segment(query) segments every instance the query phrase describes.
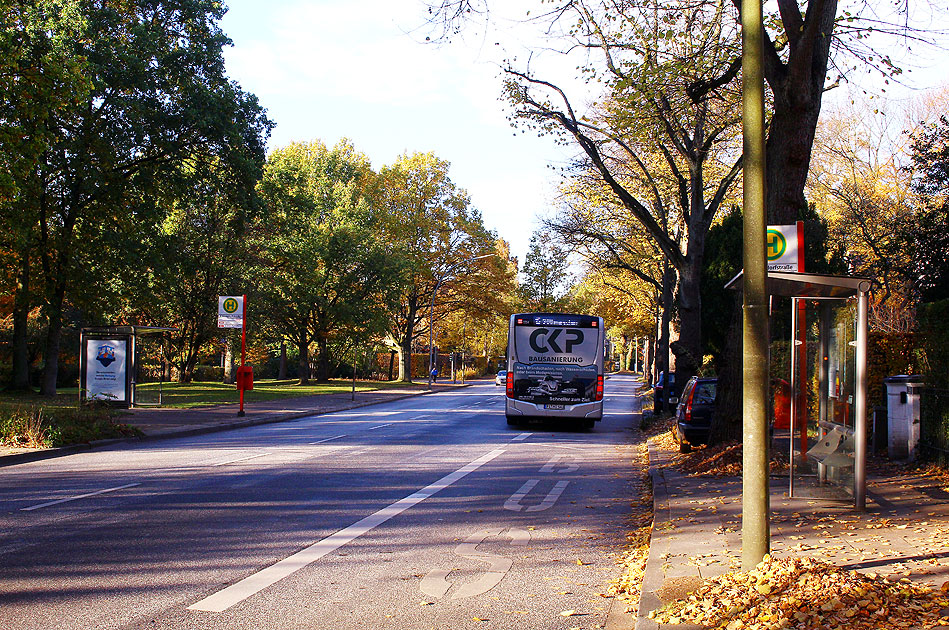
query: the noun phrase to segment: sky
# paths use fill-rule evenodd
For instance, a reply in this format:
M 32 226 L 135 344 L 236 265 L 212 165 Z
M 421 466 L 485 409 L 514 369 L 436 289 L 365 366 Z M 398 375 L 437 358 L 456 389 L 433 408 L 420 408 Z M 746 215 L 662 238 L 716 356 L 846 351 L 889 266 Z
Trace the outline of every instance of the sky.
M 224 51 L 229 75 L 259 99 L 277 125 L 270 139 L 269 149 L 319 139 L 331 146 L 344 137 L 369 158 L 375 170 L 394 162 L 400 154 L 431 151 L 451 164 L 450 178 L 469 193 L 473 206 L 482 212 L 486 226 L 511 244 L 512 252 L 523 262 L 532 232 L 540 225 L 538 218 L 550 214 L 556 203 L 558 169 L 568 163 L 576 151 L 555 145 L 553 139 L 511 129 L 501 94 L 500 64 L 504 58 L 516 57 L 523 62 L 534 31 L 498 14 L 502 6 L 511 17 L 522 15 L 530 0 L 508 0 L 494 4 L 497 29 L 486 38 L 469 31 L 463 40 L 442 47 L 425 43 L 425 4 L 417 0 L 225 0 L 229 10 L 220 26 L 235 44 Z M 915 50 L 907 53 L 897 47 L 893 56 L 897 62 L 909 60 L 916 65 L 913 86 L 928 87 L 945 81 L 939 65 Z M 570 93 L 580 100 L 598 96 L 562 69 L 572 67 L 553 55 L 535 57 L 530 62 L 572 88 Z M 905 90 L 892 88 L 890 94 L 906 94 Z
M 277 124 L 269 143 L 270 150 L 297 141 L 321 140 L 331 146 L 344 137 L 369 158 L 375 170 L 392 163 L 403 153 L 432 152 L 449 163 L 452 182 L 469 193 L 473 206 L 481 211 L 486 225 L 511 244 L 513 254 L 524 260 L 531 234 L 551 203 L 559 177 L 550 166 L 560 167 L 573 155 L 549 139 L 511 129 L 501 97 L 500 63 L 505 54 L 516 54 L 514 37 L 510 46 L 496 46 L 481 39 L 444 46 L 424 43 L 426 32 L 417 30 L 427 15 L 419 0 L 271 0 L 265 4 L 254 0 L 228 0 L 229 11 L 220 25 L 235 45 L 225 51 L 228 75 L 257 97 Z

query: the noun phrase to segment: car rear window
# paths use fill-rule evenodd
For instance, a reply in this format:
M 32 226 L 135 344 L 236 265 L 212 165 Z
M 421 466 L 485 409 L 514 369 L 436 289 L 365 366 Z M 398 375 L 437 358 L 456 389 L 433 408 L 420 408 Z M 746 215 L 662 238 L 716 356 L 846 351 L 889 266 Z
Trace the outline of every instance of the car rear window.
M 716 387 L 717 383 L 713 382 L 709 382 L 705 383 L 698 383 L 695 389 L 695 393 L 693 397 L 693 404 L 714 404 L 716 395 Z

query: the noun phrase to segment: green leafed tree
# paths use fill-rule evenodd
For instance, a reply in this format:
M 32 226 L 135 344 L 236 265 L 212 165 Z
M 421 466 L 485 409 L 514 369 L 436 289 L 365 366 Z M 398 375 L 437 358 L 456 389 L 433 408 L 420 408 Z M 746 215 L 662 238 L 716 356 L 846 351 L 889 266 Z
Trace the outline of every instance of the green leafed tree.
M 84 87 L 65 100 L 52 91 L 40 106 L 50 109 L 43 123 L 47 138 L 42 151 L 29 156 L 29 163 L 14 172 L 29 172 L 28 187 L 20 187 L 4 208 L 20 216 L 32 246 L 18 252 L 14 264 L 21 269 L 39 269 L 39 282 L 29 283 L 29 296 L 38 295 L 47 323 L 41 391 L 46 394 L 55 394 L 66 304 L 84 299 L 77 294 L 94 289 L 78 281 L 90 270 L 83 265 L 97 256 L 91 249 L 103 231 L 115 225 L 146 226 L 160 222 L 164 208 L 157 202 L 164 177 L 176 177 L 190 160 L 220 160 L 226 167 L 253 171 L 261 162 L 270 124 L 256 100 L 225 76 L 222 48 L 230 43 L 217 25 L 226 9 L 214 0 L 136 0 L 132 2 L 83 2 L 68 6 L 83 29 L 80 37 L 62 37 L 57 29 L 72 28 L 73 18 L 51 22 L 49 37 L 69 40 L 64 46 Z M 59 73 L 57 57 L 42 57 L 38 71 Z M 23 81 L 12 88 L 13 95 L 25 100 L 33 88 Z M 22 21 L 9 27 L 18 33 L 29 26 Z M 37 5 L 52 10 L 62 4 L 44 2 Z
M 296 143 L 271 152 L 259 189 L 267 208 L 255 229 L 256 285 L 255 298 L 267 319 L 269 330 L 293 343 L 299 352 L 299 383 L 306 384 L 310 379 L 311 346 L 316 346 L 316 380 L 325 381 L 331 377 L 331 347 L 344 339 L 370 340 L 383 335 L 403 287 L 404 259 L 387 248 L 367 194 L 375 177 L 367 158 L 344 139 L 331 149 L 321 142 Z
M 923 302 L 932 302 L 949 299 L 949 194 L 949 117 L 942 115 L 937 122 L 928 123 L 915 135 L 912 147 L 912 159 L 916 174 L 912 185 L 917 197 L 915 213 L 902 224 L 902 237 L 911 253 L 911 269 L 908 274 L 915 285 Z
M 506 261 L 498 260 L 494 235 L 484 227 L 480 213 L 471 207 L 467 194 L 453 183 L 448 174 L 449 163 L 430 153 L 405 154 L 380 171 L 380 206 L 390 251 L 405 258 L 407 262 L 407 281 L 389 326 L 389 342 L 399 353 L 399 380 L 412 381 L 412 346 L 417 340 L 433 336 L 432 327 L 467 302 L 483 299 L 490 294 L 477 279 L 489 268 L 506 269 Z
M 521 271 L 522 278 L 521 289 L 526 310 L 540 312 L 557 312 L 568 309 L 568 296 L 573 284 L 573 277 L 570 270 L 570 262 L 566 247 L 554 238 L 552 231 L 542 229 L 534 232 L 529 243 L 529 247 Z
M 56 113 L 86 99 L 91 87 L 85 60 L 74 43 L 87 38 L 87 24 L 78 1 L 66 0 L 43 2 L 4 2 L 0 8 L 0 160 L 0 262 L 5 270 L 3 293 L 13 296 L 12 369 L 11 387 L 17 389 L 29 388 L 29 366 L 28 331 L 30 312 L 40 303 L 36 287 L 38 273 L 36 255 L 40 229 L 35 213 L 22 212 L 29 205 L 35 205 L 44 192 L 44 184 L 36 167 L 56 139 Z

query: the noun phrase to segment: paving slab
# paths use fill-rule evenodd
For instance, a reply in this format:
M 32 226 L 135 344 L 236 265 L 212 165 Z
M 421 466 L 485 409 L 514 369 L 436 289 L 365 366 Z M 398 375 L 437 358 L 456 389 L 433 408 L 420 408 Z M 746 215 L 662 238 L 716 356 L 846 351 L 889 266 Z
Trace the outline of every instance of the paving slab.
M 949 580 L 949 485 L 944 478 L 915 469 L 886 465 L 872 466 L 868 481 L 867 508 L 862 512 L 845 503 L 789 497 L 787 477 L 773 476 L 770 481 L 771 499 L 771 554 L 775 557 L 812 557 L 840 567 L 878 575 L 903 577 L 936 588 Z M 654 519 L 650 546 L 635 630 L 695 630 L 701 626 L 661 624 L 648 617 L 648 613 L 689 594 L 709 578 L 740 569 L 741 547 L 741 477 L 687 476 L 670 466 L 670 454 L 655 440 L 649 440 L 650 471 L 654 493 Z

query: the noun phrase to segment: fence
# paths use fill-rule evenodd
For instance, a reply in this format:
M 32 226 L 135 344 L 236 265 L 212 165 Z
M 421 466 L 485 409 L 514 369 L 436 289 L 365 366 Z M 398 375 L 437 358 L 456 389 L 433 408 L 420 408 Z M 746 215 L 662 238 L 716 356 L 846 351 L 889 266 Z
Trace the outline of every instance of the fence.
M 944 468 L 949 468 L 949 390 L 929 387 L 922 390 L 920 401 L 920 446 L 922 457 L 928 461 L 934 462 Z

